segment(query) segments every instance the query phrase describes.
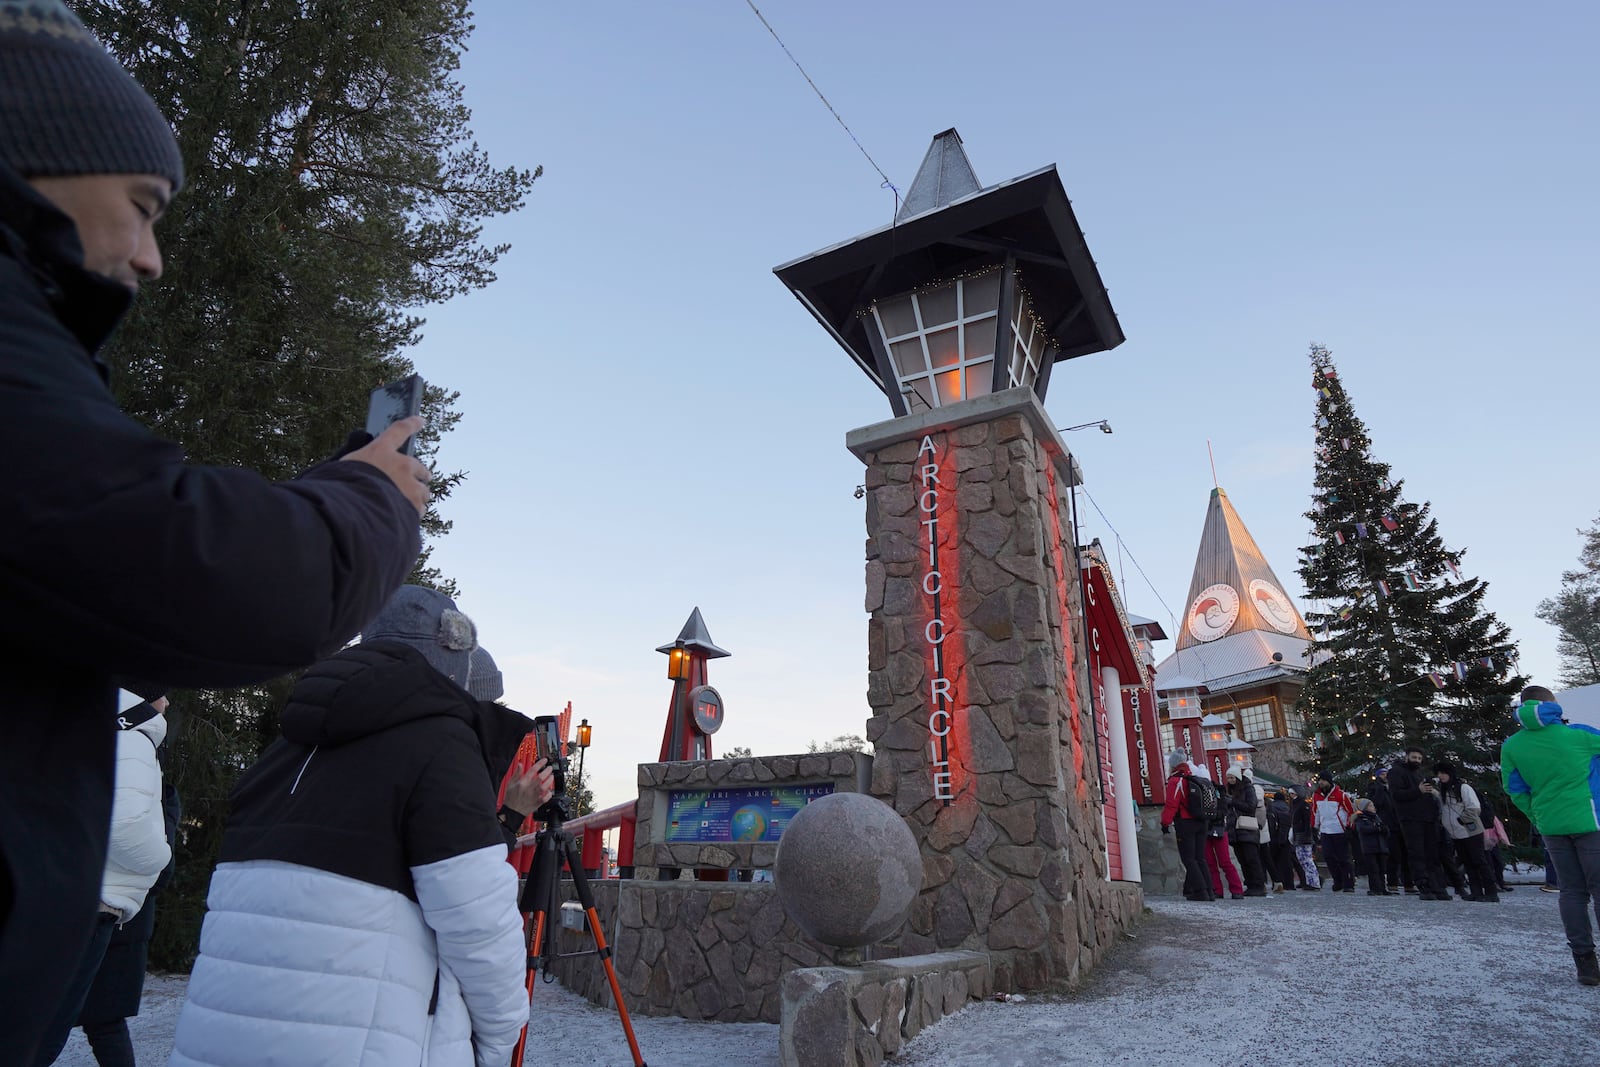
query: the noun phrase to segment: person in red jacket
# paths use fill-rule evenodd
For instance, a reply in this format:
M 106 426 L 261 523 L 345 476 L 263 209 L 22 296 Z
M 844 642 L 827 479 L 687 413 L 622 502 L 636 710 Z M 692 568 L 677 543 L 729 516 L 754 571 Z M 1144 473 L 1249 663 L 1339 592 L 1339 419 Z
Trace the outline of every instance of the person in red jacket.
M 1172 833 L 1175 827 L 1180 858 L 1185 870 L 1183 894 L 1189 900 L 1211 900 L 1215 898 L 1203 859 L 1208 824 L 1206 820 L 1192 816 L 1190 805 L 1190 788 L 1209 788 L 1205 783 L 1194 783 L 1193 772 L 1183 751 L 1176 751 L 1168 755 L 1169 776 L 1166 783 L 1166 802 L 1161 819 L 1162 833 Z
M 1324 859 L 1328 866 L 1334 892 L 1355 893 L 1355 873 L 1347 834 L 1353 821 L 1355 812 L 1353 800 L 1324 773 L 1317 780 L 1317 789 L 1310 801 L 1313 821 L 1321 842 Z

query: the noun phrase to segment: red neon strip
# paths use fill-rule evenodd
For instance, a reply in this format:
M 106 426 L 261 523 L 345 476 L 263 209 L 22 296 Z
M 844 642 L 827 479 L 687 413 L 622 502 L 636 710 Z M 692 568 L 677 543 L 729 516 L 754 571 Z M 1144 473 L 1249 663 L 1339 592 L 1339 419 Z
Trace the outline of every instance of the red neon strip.
M 1080 705 L 1071 632 L 1071 613 L 1056 484 L 1052 462 L 1049 456 L 1040 454 L 1041 465 L 1045 473 L 1049 493 L 1048 508 L 1052 531 L 1051 552 L 1056 574 L 1056 587 L 1061 625 L 1062 651 L 1074 767 L 1077 776 L 1076 793 L 1080 800 L 1087 801 L 1088 795 L 1086 757 L 1080 711 Z

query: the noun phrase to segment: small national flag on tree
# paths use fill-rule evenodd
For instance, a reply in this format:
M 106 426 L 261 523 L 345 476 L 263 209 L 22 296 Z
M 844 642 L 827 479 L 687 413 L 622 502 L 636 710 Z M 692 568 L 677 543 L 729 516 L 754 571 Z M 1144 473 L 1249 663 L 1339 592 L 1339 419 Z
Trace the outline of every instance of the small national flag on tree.
M 1377 583 L 1378 590 L 1382 596 L 1386 598 L 1391 596 L 1390 587 L 1386 581 L 1380 579 Z
M 1326 429 L 1331 424 L 1326 416 L 1319 416 L 1317 420 L 1317 427 L 1320 429 Z
M 1423 590 L 1423 586 L 1415 573 L 1407 571 L 1404 576 L 1403 580 L 1406 590 L 1415 592 Z
M 1358 538 L 1366 538 L 1367 534 L 1367 525 L 1363 522 L 1356 522 L 1355 526 Z
M 1341 445 L 1344 450 L 1348 450 L 1351 446 L 1351 442 L 1349 438 L 1341 438 Z
M 1460 581 L 1460 572 L 1457 564 L 1453 561 L 1447 561 L 1447 565 L 1450 570 L 1457 581 Z
M 1339 615 L 1339 619 L 1346 621 L 1350 619 L 1353 613 L 1353 607 L 1347 606 L 1340 610 Z
M 1494 668 L 1494 663 L 1492 657 L 1482 657 L 1479 661 L 1486 669 L 1493 670 Z
M 1343 533 L 1336 530 L 1333 534 L 1336 544 L 1341 546 L 1345 544 L 1345 539 Z
M 1306 547 L 1304 551 L 1309 558 L 1316 558 L 1320 556 L 1322 552 L 1322 546 L 1314 544 Z
M 1442 690 L 1446 684 L 1446 680 L 1443 675 L 1437 672 L 1429 672 L 1428 677 L 1435 687 Z
M 1466 678 L 1468 667 L 1467 663 L 1457 661 L 1454 665 L 1455 674 L 1458 680 L 1464 681 Z
M 1398 530 L 1398 522 L 1390 516 L 1385 515 L 1381 517 L 1381 523 L 1387 531 L 1392 532 Z

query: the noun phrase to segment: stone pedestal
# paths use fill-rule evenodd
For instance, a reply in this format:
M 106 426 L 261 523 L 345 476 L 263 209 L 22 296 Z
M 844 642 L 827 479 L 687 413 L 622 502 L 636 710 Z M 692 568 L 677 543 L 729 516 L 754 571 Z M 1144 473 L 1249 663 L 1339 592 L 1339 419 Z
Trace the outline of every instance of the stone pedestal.
M 869 620 L 868 738 L 877 746 L 870 791 L 905 816 L 923 852 L 924 885 L 905 929 L 878 952 L 915 956 L 954 948 L 987 951 L 997 991 L 1071 986 L 1142 910 L 1138 885 L 1108 882 L 1098 774 L 1069 490 L 1081 473 L 1031 390 L 1014 389 L 850 432 L 846 444 L 866 465 L 866 604 Z
M 1155 896 L 1179 896 L 1182 892 L 1185 874 L 1177 849 L 1175 835 L 1160 833 L 1161 806 L 1139 807 L 1141 822 L 1137 837 L 1141 869 L 1141 883 L 1144 894 Z
M 969 1000 L 987 998 L 990 988 L 990 962 L 987 954 L 976 952 L 952 952 L 865 964 L 857 967 L 800 968 L 787 973 L 781 982 L 782 1012 L 779 1040 L 780 1067 L 877 1067 L 930 1024 L 959 1011 Z

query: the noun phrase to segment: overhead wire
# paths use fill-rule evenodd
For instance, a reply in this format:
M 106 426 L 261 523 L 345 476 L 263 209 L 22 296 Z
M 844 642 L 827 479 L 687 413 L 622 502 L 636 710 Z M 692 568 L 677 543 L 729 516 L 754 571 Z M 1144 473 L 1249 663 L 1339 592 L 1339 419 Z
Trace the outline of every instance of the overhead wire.
M 881 187 L 891 190 L 894 196 L 897 216 L 900 203 L 900 192 L 898 188 L 873 158 L 830 102 L 760 10 L 752 0 L 745 0 L 748 6 L 793 64 L 817 96 L 867 161 L 882 179 Z

